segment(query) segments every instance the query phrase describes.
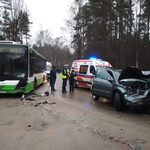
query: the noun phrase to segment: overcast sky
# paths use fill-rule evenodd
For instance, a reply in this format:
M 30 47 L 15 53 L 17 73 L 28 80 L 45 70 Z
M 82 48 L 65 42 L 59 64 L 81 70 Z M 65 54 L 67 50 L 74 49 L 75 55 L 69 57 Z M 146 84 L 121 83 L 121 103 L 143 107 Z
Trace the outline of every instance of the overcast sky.
M 54 38 L 62 36 L 63 33 L 64 35 L 64 32 L 60 29 L 65 27 L 65 20 L 69 18 L 69 9 L 72 3 L 72 0 L 24 0 L 25 4 L 26 4 L 28 9 L 30 13 L 30 17 L 33 24 L 31 28 L 31 33 L 35 38 L 35 34 L 41 29 L 45 30 L 48 29 L 52 34 L 52 35 Z

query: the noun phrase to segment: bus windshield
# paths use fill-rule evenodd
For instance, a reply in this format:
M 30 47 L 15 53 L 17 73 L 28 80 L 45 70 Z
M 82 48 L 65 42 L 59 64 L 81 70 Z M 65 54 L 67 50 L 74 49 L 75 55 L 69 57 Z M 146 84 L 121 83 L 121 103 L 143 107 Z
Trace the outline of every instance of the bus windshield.
M 23 78 L 27 75 L 27 46 L 13 45 L 0 45 L 0 81 L 5 80 L 15 80 Z

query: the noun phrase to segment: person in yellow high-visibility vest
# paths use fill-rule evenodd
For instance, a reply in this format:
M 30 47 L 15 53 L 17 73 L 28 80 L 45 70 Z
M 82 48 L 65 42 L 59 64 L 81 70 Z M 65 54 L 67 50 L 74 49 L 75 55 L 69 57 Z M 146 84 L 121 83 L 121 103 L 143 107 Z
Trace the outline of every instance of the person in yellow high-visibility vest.
M 68 76 L 68 71 L 67 70 L 68 66 L 66 65 L 64 65 L 64 68 L 63 68 L 61 76 L 62 80 L 62 93 L 67 93 L 66 88 Z

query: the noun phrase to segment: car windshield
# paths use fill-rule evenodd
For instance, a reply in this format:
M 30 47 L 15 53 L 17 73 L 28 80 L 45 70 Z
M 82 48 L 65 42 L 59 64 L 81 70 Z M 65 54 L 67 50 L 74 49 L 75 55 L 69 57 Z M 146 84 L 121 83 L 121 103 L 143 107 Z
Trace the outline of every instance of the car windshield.
M 98 70 L 102 68 L 107 69 L 105 68 L 110 68 L 112 67 L 100 66 L 96 66 L 97 71 Z
M 98 77 L 100 73 L 103 72 L 104 74 L 104 71 L 109 73 L 112 78 L 114 79 L 114 77 L 117 81 L 118 80 L 121 72 L 121 70 L 113 69 L 110 67 L 98 67 L 100 66 L 96 67 L 97 69 L 97 75 Z

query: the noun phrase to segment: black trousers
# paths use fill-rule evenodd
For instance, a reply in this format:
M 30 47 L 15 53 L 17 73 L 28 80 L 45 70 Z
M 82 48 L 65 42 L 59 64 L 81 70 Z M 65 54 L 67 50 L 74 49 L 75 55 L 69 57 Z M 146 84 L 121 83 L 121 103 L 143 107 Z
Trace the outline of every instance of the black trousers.
M 66 92 L 67 79 L 63 79 L 62 86 L 62 92 Z
M 71 83 L 70 86 L 70 92 L 74 92 L 74 83 Z
M 55 89 L 55 83 L 56 79 L 54 78 L 50 79 L 50 81 L 51 91 L 54 91 Z

